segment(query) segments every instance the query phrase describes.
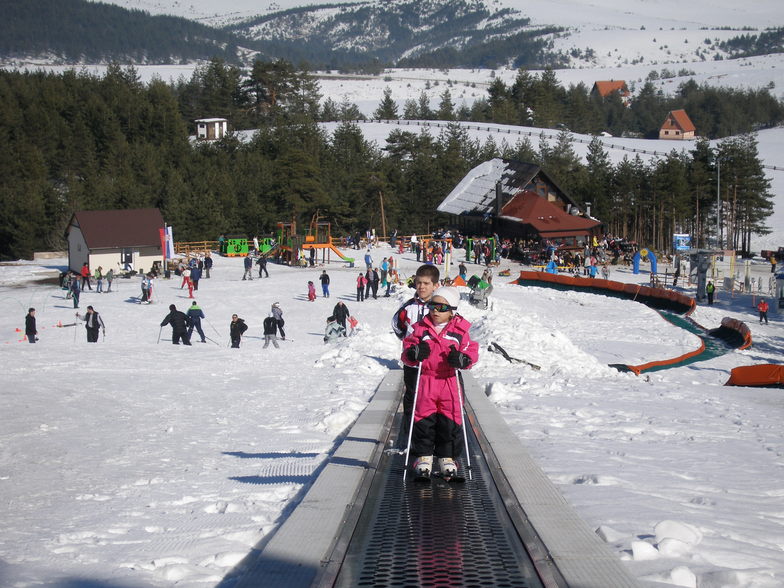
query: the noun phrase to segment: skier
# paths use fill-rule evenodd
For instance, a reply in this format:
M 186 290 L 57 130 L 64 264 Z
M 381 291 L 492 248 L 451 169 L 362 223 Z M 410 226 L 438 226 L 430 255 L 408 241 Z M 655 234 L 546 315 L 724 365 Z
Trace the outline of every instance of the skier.
M 316 299 L 316 292 L 314 283 L 312 281 L 308 281 L 308 300 L 311 301 L 315 301 Z
M 329 298 L 329 288 L 330 280 L 329 276 L 325 270 L 323 270 L 321 275 L 319 279 L 321 283 L 323 297 Z
M 281 336 L 281 340 L 286 340 L 285 330 L 283 329 L 285 322 L 283 318 L 283 313 L 279 306 L 279 302 L 274 302 L 271 307 L 271 312 L 276 320 L 279 332 Z
M 243 319 L 239 318 L 237 314 L 232 315 L 232 320 L 230 324 L 230 328 L 231 348 L 239 348 L 242 335 L 248 328 Z
M 346 336 L 346 322 L 350 314 L 349 310 L 346 305 L 342 301 L 338 301 L 333 310 L 333 316 L 339 325 L 340 325 L 344 328 L 343 336 Z
M 162 327 L 168 324 L 170 324 L 172 328 L 172 343 L 178 345 L 180 340 L 182 340 L 183 344 L 190 346 L 191 344 L 187 331 L 190 324 L 190 320 L 186 314 L 177 310 L 175 305 L 171 304 L 169 307 L 170 313 L 165 317 L 160 326 Z
M 715 284 L 709 280 L 706 286 L 706 292 L 709 306 L 712 305 L 714 301 L 715 288 Z
M 90 282 L 90 272 L 87 261 L 86 263 L 85 261 L 81 269 L 81 288 L 83 291 L 85 283 L 91 291 L 92 289 Z
M 370 283 L 373 299 L 377 299 L 378 291 L 380 280 L 379 274 L 376 268 L 373 268 L 371 272 L 371 283 Z
M 246 280 L 246 278 L 252 281 L 252 272 L 251 274 L 252 266 L 252 260 L 249 252 L 243 260 L 244 268 L 244 272 L 242 280 Z
M 30 307 L 28 313 L 25 317 L 25 334 L 30 344 L 34 344 L 38 340 L 37 335 L 37 330 L 35 314 L 35 308 Z
M 151 280 L 148 274 L 142 274 L 141 287 L 142 294 L 140 302 L 142 304 L 147 303 L 147 304 L 151 303 Z
M 95 311 L 91 305 L 88 305 L 86 315 L 81 315 L 77 311 L 76 316 L 76 320 L 84 320 L 87 333 L 87 342 L 97 342 L 99 330 L 101 330 L 105 336 L 105 325 L 99 314 Z
M 345 327 L 338 323 L 335 316 L 330 316 L 327 320 L 326 328 L 325 329 L 324 342 L 327 343 L 346 335 L 346 331 Z
M 70 287 L 70 291 L 73 302 L 74 308 L 79 308 L 79 301 L 81 289 L 78 277 L 75 276 L 71 283 Z
M 759 303 L 757 307 L 759 314 L 759 321 L 761 325 L 764 319 L 766 325 L 768 324 L 768 320 L 767 313 L 769 309 L 769 306 L 765 299 L 766 298 L 762 298 Z
M 413 332 L 413 325 L 424 317 L 427 313 L 427 305 L 439 283 L 440 273 L 436 266 L 425 264 L 418 268 L 414 277 L 414 285 L 416 289 L 415 296 L 406 301 L 395 313 L 392 318 L 392 328 L 398 338 L 402 340 Z M 404 364 L 404 385 L 405 389 L 403 402 L 404 416 L 401 429 L 407 432 L 412 411 L 417 372 L 415 368 Z
M 404 339 L 401 360 L 410 368 L 421 364 L 420 375 L 417 385 L 417 400 L 413 417 L 414 421 L 411 445 L 409 455 L 416 457 L 413 467 L 418 476 L 429 477 L 436 456 L 441 474 L 448 479 L 456 474 L 457 465 L 454 459 L 460 456 L 464 449 L 462 409 L 457 370 L 470 369 L 478 359 L 478 344 L 469 337 L 470 323 L 456 312 L 460 298 L 460 292 L 454 287 L 442 287 L 435 290 L 428 304 L 429 314 L 413 325 L 413 332 Z
M 205 276 L 208 280 L 210 277 L 210 271 L 213 265 L 213 261 L 209 252 L 205 255 L 204 264 L 205 274 Z
M 198 306 L 196 301 L 193 301 L 191 306 L 186 313 L 190 321 L 190 325 L 188 329 L 187 335 L 190 340 L 194 327 L 199 334 L 202 343 L 206 343 L 206 338 L 201 326 L 201 319 L 206 318 L 202 309 Z
M 373 262 L 369 245 L 366 253 L 364 257 L 364 259 L 366 266 L 366 270 L 368 271 L 372 269 L 373 263 Z
M 275 348 L 279 348 L 276 335 L 278 326 L 274 315 L 271 311 L 268 316 L 264 319 L 263 324 L 264 338 L 265 340 L 263 348 L 268 348 L 270 341 L 274 346 Z
M 193 290 L 198 291 L 198 285 L 201 278 L 202 273 L 202 269 L 197 266 L 191 268 L 191 272 L 190 279 L 192 287 L 193 288 L 189 288 L 190 297 L 192 297 Z
M 262 271 L 266 277 L 270 277 L 267 270 L 267 259 L 266 255 L 261 255 L 256 262 L 259 267 L 258 273 L 258 277 L 262 279 Z
M 107 286 L 108 286 L 106 291 L 107 293 L 111 292 L 111 288 L 114 277 L 114 273 L 113 268 L 110 268 L 106 275 Z
M 98 266 L 94 273 L 94 278 L 96 281 L 96 293 L 103 293 L 103 280 L 102 267 Z
M 190 278 L 191 274 L 191 270 L 189 266 L 184 266 L 181 271 L 182 279 L 180 289 L 187 286 L 190 291 L 191 288 L 191 282 Z

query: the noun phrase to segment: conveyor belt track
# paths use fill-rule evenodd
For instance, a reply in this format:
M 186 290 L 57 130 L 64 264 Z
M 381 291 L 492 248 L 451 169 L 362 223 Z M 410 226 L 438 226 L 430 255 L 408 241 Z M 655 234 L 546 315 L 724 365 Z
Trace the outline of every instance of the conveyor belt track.
M 468 443 L 471 459 L 471 478 L 463 484 L 449 483 L 437 477 L 425 485 L 410 478 L 404 483 L 402 479 L 404 457 L 392 451 L 383 454 L 333 586 L 414 587 L 481 586 L 527 588 L 559 585 L 552 581 L 543 582 L 507 509 L 510 498 L 499 492 L 473 429 L 468 427 Z M 400 419 L 399 412 L 390 430 L 398 430 Z M 460 472 L 466 473 L 466 459 L 460 459 Z M 395 436 L 390 435 L 388 446 L 394 444 Z M 531 537 L 529 533 L 526 542 L 530 545 Z

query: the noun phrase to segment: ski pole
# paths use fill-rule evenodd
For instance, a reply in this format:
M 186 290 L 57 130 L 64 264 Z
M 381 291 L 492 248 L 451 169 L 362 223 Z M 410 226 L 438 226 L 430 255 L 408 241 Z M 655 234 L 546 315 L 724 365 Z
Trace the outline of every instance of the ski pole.
M 160 341 L 161 334 L 162 332 L 162 327 L 163 329 L 162 325 L 159 330 L 159 334 L 156 343 L 157 345 Z
M 403 477 L 403 482 L 405 483 L 407 474 L 409 457 L 413 432 L 414 420 L 414 415 L 418 397 L 418 392 L 422 366 L 422 362 L 420 362 L 417 368 L 417 375 L 413 402 L 411 410 L 409 429 L 405 453 Z
M 463 437 L 467 464 L 466 468 L 470 479 L 472 480 L 472 474 L 470 456 L 467 439 L 467 432 L 466 428 L 467 424 L 466 414 L 463 402 L 463 397 L 460 379 L 460 370 L 456 368 L 455 373 L 459 401 L 461 408 L 461 414 L 463 423 Z

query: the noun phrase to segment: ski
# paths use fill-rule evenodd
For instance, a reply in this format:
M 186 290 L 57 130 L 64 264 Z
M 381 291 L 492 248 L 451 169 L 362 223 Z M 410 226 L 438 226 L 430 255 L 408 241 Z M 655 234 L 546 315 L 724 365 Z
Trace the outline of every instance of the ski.
M 414 471 L 414 482 L 422 484 L 429 483 L 431 482 L 431 473 L 424 474 L 426 473 L 421 473 Z
M 434 477 L 445 483 L 450 484 L 462 484 L 466 482 L 466 477 L 461 475 L 455 474 L 451 476 L 445 476 L 441 474 L 434 474 L 433 478 Z

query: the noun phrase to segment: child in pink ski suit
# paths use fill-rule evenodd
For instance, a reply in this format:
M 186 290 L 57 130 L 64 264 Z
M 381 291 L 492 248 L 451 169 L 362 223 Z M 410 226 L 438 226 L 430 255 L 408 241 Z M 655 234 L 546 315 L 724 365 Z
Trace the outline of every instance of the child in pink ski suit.
M 316 292 L 314 283 L 312 281 L 308 281 L 308 300 L 311 301 L 315 301 L 316 299 Z
M 428 303 L 429 313 L 413 326 L 413 332 L 403 340 L 402 362 L 409 366 L 416 366 L 421 362 L 421 371 L 418 384 L 410 455 L 415 456 L 414 469 L 421 475 L 429 475 L 433 467 L 433 458 L 437 456 L 440 472 L 447 478 L 455 474 L 458 465 L 454 461 L 464 450 L 462 408 L 458 389 L 457 370 L 471 368 L 478 360 L 478 344 L 469 337 L 470 322 L 455 313 L 461 296 L 455 287 L 441 287 L 436 290 Z

